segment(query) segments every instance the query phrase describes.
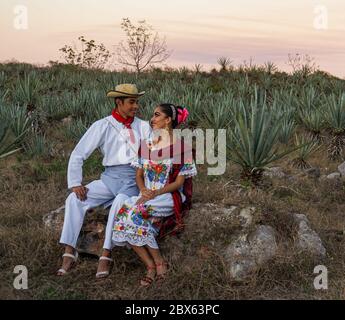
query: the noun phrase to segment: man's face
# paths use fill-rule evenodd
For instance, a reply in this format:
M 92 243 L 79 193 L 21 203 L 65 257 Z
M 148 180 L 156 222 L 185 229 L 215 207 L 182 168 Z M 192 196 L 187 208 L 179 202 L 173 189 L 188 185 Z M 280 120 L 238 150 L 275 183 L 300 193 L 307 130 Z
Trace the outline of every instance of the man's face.
M 139 109 L 138 98 L 125 98 L 123 102 L 119 99 L 117 99 L 117 105 L 122 114 L 123 114 L 127 117 L 134 117 Z

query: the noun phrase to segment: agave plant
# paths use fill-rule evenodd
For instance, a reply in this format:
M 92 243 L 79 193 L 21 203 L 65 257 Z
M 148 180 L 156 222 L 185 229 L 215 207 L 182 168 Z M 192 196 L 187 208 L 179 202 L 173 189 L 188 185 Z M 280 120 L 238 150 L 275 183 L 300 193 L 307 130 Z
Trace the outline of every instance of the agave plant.
M 328 154 L 330 159 L 334 160 L 340 157 L 343 151 L 345 144 L 345 138 L 344 140 L 345 132 L 345 94 L 341 94 L 337 99 L 335 95 L 331 95 L 326 101 L 324 108 L 324 114 L 328 128 L 331 130 L 332 136 L 330 143 L 328 147 Z
M 299 109 L 298 116 L 299 114 L 299 119 L 304 126 L 315 138 L 320 139 L 320 136 L 321 132 L 325 125 L 324 118 L 320 109 L 316 108 L 312 109 L 311 108 L 309 109 Z
M 272 86 L 274 81 L 273 76 L 272 78 L 269 74 L 261 73 L 259 75 L 259 80 L 261 85 L 264 89 L 269 90 Z
M 4 71 L 1 71 L 0 74 L 0 88 L 4 86 L 5 84 L 6 79 L 7 79 L 6 75 Z
M 246 76 L 239 78 L 239 79 L 236 84 L 236 88 L 238 92 L 239 96 L 243 97 L 244 95 L 248 94 L 248 88 L 250 87 L 250 83 L 249 80 L 248 75 L 244 75 Z
M 11 138 L 10 129 L 2 120 L 0 123 L 0 159 L 8 156 L 22 149 L 18 147 L 18 143 L 20 140 L 20 138 Z
M 293 118 L 285 117 L 283 117 L 281 121 L 281 129 L 279 135 L 279 141 L 284 144 L 288 144 L 289 141 L 296 127 L 296 126 L 295 122 Z
M 28 115 L 24 107 L 17 105 L 18 106 L 11 107 L 9 113 L 11 118 L 7 120 L 10 121 L 10 126 L 15 136 L 20 139 L 24 139 L 25 136 L 29 131 L 32 126 L 33 121 L 32 117 L 28 116 Z
M 95 118 L 91 121 L 90 122 L 90 123 L 98 119 L 100 119 L 109 116 L 111 113 L 111 111 L 114 107 L 113 103 L 110 99 L 106 102 L 100 103 L 95 106 L 94 111 Z
M 27 154 L 32 157 L 44 156 L 45 155 L 49 154 L 49 146 L 44 135 L 41 135 L 35 134 L 27 140 L 24 144 L 23 148 L 26 154 Z
M 5 103 L 5 101 L 9 93 L 9 90 L 2 90 L 0 87 L 0 105 L 4 105 Z
M 298 151 L 297 152 L 297 156 L 291 161 L 292 165 L 298 168 L 303 169 L 310 168 L 310 164 L 307 161 L 308 158 L 319 149 L 321 145 L 319 145 L 318 140 L 314 137 L 307 136 L 303 136 L 299 137 L 296 132 L 295 137 L 295 145 Z
M 81 119 L 77 119 L 77 120 L 67 124 L 67 129 L 66 127 L 65 133 L 66 137 L 73 140 L 74 141 L 78 141 L 87 130 L 88 129 L 88 125 Z
M 25 137 L 29 131 L 32 127 L 33 121 L 33 117 L 27 115 L 26 108 L 18 105 L 12 106 L 6 106 L 2 105 L 0 109 L 0 117 L 1 121 L 5 123 L 7 127 L 9 127 L 15 136 L 18 141 L 24 141 Z
M 189 91 L 188 91 L 183 95 L 183 99 L 182 104 L 187 107 L 187 108 L 189 112 L 188 122 L 197 124 L 199 120 L 200 120 L 199 115 L 201 112 L 202 106 L 204 102 L 201 92 Z M 207 102 L 208 101 L 210 100 L 206 98 Z
M 324 118 L 321 111 L 321 102 L 322 104 L 321 96 L 315 89 L 314 87 L 307 87 L 302 90 L 301 96 L 299 97 L 298 114 L 298 119 L 301 123 L 312 135 L 318 139 L 320 139 L 321 132 L 324 127 Z
M 51 95 L 47 95 L 49 96 L 44 96 L 40 97 L 40 107 L 45 114 L 46 118 L 49 120 L 60 120 L 70 115 L 70 111 L 66 109 L 65 100 L 65 96 L 59 97 L 60 96 Z
M 234 97 L 230 95 L 226 95 L 226 99 L 222 94 L 218 99 L 208 99 L 209 103 L 204 103 L 200 104 L 200 111 L 194 114 L 199 124 L 199 125 L 205 128 L 211 128 L 215 130 L 224 129 L 228 127 L 231 121 L 231 110 L 236 103 Z
M 19 80 L 12 88 L 15 103 L 18 103 L 22 105 L 26 105 L 29 112 L 35 109 L 37 101 L 40 88 L 40 83 L 38 77 L 36 73 L 31 73 L 29 74 L 25 74 L 24 78 Z
M 271 62 L 272 61 L 268 61 L 264 63 L 264 69 L 266 73 L 271 74 L 275 73 L 277 70 L 278 72 L 278 68 L 275 63 Z
M 281 127 L 279 135 L 279 142 L 287 145 L 296 127 L 296 123 L 294 117 L 294 108 L 290 100 L 290 96 L 284 96 L 282 97 L 276 94 L 278 93 L 274 91 L 273 96 L 273 101 L 271 109 L 273 119 L 277 120 L 277 121 L 281 120 Z
M 281 126 L 281 121 L 273 121 L 271 113 L 267 109 L 266 104 L 258 105 L 254 103 L 249 108 L 245 108 L 244 104 L 241 104 L 240 110 L 234 118 L 234 126 L 230 131 L 230 143 L 227 145 L 230 150 L 230 159 L 242 167 L 242 178 L 249 180 L 256 185 L 261 181 L 263 172 L 266 166 L 292 152 L 294 149 L 287 150 L 282 152 L 278 152 L 278 147 L 276 143 L 278 139 Z
M 320 106 L 320 95 L 317 91 L 313 86 L 305 86 L 301 92 L 301 94 L 299 98 L 299 102 L 301 109 L 314 109 Z

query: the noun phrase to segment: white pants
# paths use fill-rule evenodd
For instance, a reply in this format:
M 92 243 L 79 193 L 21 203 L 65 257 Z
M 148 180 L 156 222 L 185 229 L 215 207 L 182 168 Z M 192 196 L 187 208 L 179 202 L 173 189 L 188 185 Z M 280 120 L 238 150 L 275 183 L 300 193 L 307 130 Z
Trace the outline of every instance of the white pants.
M 71 193 L 66 200 L 64 223 L 60 240 L 60 243 L 76 248 L 77 241 L 82 227 L 86 212 L 89 209 L 94 208 L 114 199 L 114 195 L 109 190 L 101 180 L 96 180 L 85 186 L 89 189 L 87 193 L 87 198 L 84 202 L 78 199 L 75 193 Z M 113 246 L 112 243 L 112 235 L 115 215 L 117 212 L 116 208 L 128 198 L 128 196 L 124 194 L 118 194 L 115 199 L 109 213 L 105 234 L 104 249 L 111 250 Z

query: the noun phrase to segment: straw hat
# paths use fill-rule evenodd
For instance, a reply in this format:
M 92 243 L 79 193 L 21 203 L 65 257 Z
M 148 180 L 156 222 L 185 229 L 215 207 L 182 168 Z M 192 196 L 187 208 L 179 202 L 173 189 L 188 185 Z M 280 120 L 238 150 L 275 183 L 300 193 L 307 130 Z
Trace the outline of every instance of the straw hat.
M 136 98 L 145 94 L 145 91 L 139 92 L 135 84 L 120 84 L 115 87 L 115 90 L 112 90 L 107 93 L 107 97 L 113 98 L 122 97 L 134 97 Z

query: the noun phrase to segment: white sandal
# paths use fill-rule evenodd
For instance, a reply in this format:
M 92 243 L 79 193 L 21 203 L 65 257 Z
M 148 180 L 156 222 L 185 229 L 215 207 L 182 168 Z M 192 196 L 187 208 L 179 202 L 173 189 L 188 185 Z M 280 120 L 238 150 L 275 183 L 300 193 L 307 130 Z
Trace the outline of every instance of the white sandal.
M 110 273 L 110 270 L 106 271 L 98 272 L 96 274 L 96 278 L 98 279 L 102 279 L 108 277 Z M 112 263 L 113 263 L 113 259 L 110 258 L 105 256 L 101 256 L 99 259 L 99 261 L 104 260 L 108 261 Z
M 60 275 L 58 274 L 58 276 L 62 276 L 64 275 L 74 267 L 78 259 L 79 253 L 78 255 L 78 251 L 76 251 L 75 255 L 68 253 L 66 253 L 62 255 L 62 258 L 67 257 L 72 258 L 73 260 L 73 262 L 71 264 L 69 269 L 67 270 L 66 270 L 62 268 L 60 268 L 57 272 L 57 273 L 61 273 Z

